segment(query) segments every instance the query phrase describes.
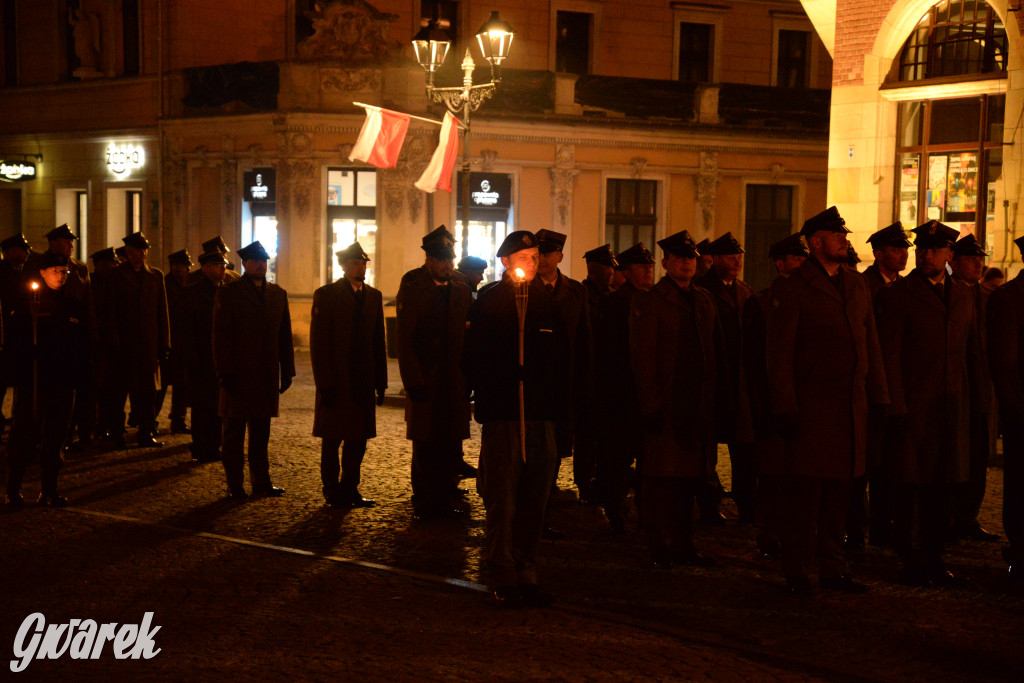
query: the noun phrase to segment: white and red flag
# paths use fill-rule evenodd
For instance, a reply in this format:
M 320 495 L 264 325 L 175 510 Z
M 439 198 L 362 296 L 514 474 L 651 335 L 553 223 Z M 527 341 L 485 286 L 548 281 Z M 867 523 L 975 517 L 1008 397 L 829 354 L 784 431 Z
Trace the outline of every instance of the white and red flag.
M 451 192 L 452 188 L 451 180 L 454 168 L 458 155 L 458 129 L 460 124 L 458 119 L 446 112 L 441 127 L 439 143 L 428 165 L 415 185 L 420 190 L 431 193 L 438 189 L 442 189 Z
M 396 166 L 400 151 L 405 139 L 410 121 L 409 115 L 377 107 L 363 105 L 366 111 L 366 119 L 349 156 L 349 160 L 359 160 L 379 168 L 392 168 Z

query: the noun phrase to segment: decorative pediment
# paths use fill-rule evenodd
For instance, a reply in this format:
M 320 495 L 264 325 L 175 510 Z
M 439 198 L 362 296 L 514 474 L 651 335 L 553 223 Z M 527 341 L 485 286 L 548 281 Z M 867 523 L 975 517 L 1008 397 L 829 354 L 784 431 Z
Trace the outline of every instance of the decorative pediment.
M 390 39 L 390 25 L 398 19 L 398 15 L 381 12 L 363 0 L 337 0 L 315 5 L 316 9 L 305 14 L 312 22 L 313 34 L 297 46 L 299 56 L 308 59 L 331 59 L 359 63 L 382 62 L 401 47 L 399 43 Z

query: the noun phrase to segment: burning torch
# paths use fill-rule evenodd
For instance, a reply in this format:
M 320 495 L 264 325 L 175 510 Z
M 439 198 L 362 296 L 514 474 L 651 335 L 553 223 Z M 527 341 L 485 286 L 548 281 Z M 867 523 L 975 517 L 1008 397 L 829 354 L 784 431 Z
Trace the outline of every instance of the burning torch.
M 39 307 L 39 283 L 35 281 L 30 282 L 31 294 L 31 303 L 30 308 L 32 327 L 33 343 L 33 353 L 32 357 L 33 371 L 33 420 L 37 414 L 38 400 L 38 329 Z
M 518 321 L 518 346 L 519 380 L 518 384 L 521 451 L 523 462 L 526 463 L 526 443 L 524 376 L 524 338 L 525 322 L 528 299 L 528 290 L 529 284 L 525 277 L 525 272 L 520 268 L 516 268 L 513 282 Z

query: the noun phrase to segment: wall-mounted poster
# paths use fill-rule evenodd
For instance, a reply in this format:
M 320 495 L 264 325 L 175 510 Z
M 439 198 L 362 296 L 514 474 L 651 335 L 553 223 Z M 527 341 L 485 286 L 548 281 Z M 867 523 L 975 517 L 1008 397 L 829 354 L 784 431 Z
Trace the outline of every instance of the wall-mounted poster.
M 916 153 L 902 155 L 901 165 L 900 188 L 900 204 L 899 219 L 911 225 L 916 225 L 918 220 L 918 197 L 920 178 L 920 154 Z
M 928 160 L 928 179 L 926 200 L 928 209 L 927 214 L 928 219 L 942 220 L 942 209 L 945 205 L 945 195 L 947 180 L 948 157 L 944 155 L 931 155 Z

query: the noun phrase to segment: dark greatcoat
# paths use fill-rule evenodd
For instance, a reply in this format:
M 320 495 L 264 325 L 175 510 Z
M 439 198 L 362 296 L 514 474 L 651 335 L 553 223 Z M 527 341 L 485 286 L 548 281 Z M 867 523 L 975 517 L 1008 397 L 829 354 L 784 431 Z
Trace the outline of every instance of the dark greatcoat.
M 628 282 L 624 282 L 619 288 L 604 295 L 600 300 L 594 338 L 595 342 L 594 376 L 601 379 L 594 383 L 601 387 L 597 402 L 598 417 L 605 428 L 601 431 L 631 428 L 640 417 L 639 405 L 636 396 L 636 389 L 630 359 L 630 343 L 629 320 L 633 297 L 640 291 Z
M 260 296 L 259 285 L 244 276 L 237 281 L 219 288 L 215 300 L 213 323 L 213 351 L 217 378 L 234 377 L 238 388 L 230 393 L 222 387 L 219 393 L 219 415 L 224 418 L 268 418 L 278 416 L 280 378 L 295 376 L 294 353 L 287 293 L 278 285 L 267 281 L 264 296 Z
M 170 349 L 169 323 L 163 273 L 145 264 L 137 274 L 129 263 L 125 261 L 112 271 L 106 317 L 108 321 L 111 349 L 117 358 L 106 371 L 114 386 L 135 390 L 151 386 L 155 389 L 160 387 L 159 359 Z
M 758 446 L 757 450 L 758 472 L 765 475 L 784 475 L 785 450 L 784 441 L 775 434 L 772 428 L 770 392 L 766 357 L 768 320 L 772 310 L 772 303 L 780 278 L 784 279 L 789 275 L 781 275 L 772 282 L 770 287 L 760 291 L 746 301 L 744 306 L 742 323 L 743 327 L 742 354 L 752 421 Z
M 840 268 L 841 291 L 835 287 L 823 267 L 812 256 L 787 278 L 776 281 L 771 315 L 768 320 L 767 363 L 772 413 L 776 415 L 794 413 L 799 416 L 799 428 L 796 437 L 786 443 L 785 470 L 786 474 L 826 479 L 849 480 L 865 473 L 867 429 L 869 405 L 884 405 L 889 403 L 880 345 L 867 284 L 858 274 Z
M 660 411 L 665 418 L 659 434 L 644 434 L 645 451 L 642 474 L 647 477 L 702 477 L 708 475 L 717 445 L 714 432 L 715 387 L 718 370 L 717 349 L 721 348 L 721 331 L 712 297 L 706 290 L 694 286 L 686 294 L 669 278 L 664 277 L 649 291 L 637 293 L 633 300 L 630 322 L 630 355 L 641 411 L 646 416 Z
M 879 299 L 879 327 L 891 399 L 890 416 L 906 416 L 904 434 L 900 440 L 887 440 L 887 450 L 893 460 L 892 469 L 896 483 L 913 484 L 962 483 L 969 480 L 969 429 L 971 396 L 976 394 L 980 355 L 976 323 L 976 297 L 970 287 L 949 277 L 945 278 L 945 302 L 939 298 L 924 275 L 915 269 L 911 274 L 889 287 Z
M 737 279 L 733 288 L 726 286 L 713 267 L 693 283 L 710 292 L 717 308 L 724 339 L 723 351 L 728 370 L 730 400 L 718 412 L 716 429 L 718 442 L 723 443 L 752 443 L 755 437 L 742 360 L 742 312 L 746 302 L 754 293 L 747 283 Z
M 990 295 L 986 312 L 986 323 L 988 339 L 988 360 L 1000 415 L 1005 428 L 1013 426 L 1020 432 L 1024 427 L 1024 274 L 1018 274 L 1015 278 L 998 288 Z
M 412 388 L 426 388 L 428 399 L 419 403 L 413 402 L 407 395 L 405 404 L 406 436 L 411 441 L 449 441 L 469 438 L 470 407 L 465 383 L 460 366 L 468 311 L 473 302 L 472 293 L 464 278 L 453 278 L 449 284 L 438 286 L 425 266 L 407 272 L 403 277 L 397 296 L 397 327 L 399 367 L 402 381 L 407 391 Z
M 357 441 L 375 437 L 375 391 L 383 392 L 387 386 L 387 370 L 382 293 L 364 283 L 361 307 L 348 280 L 341 278 L 335 282 L 321 287 L 314 292 L 310 333 L 311 362 L 316 389 L 313 436 L 332 440 Z M 323 406 L 322 391 L 328 388 L 337 390 L 337 401 L 332 407 Z
M 562 393 L 567 393 L 569 397 L 570 420 L 588 413 L 587 401 L 592 392 L 591 383 L 593 349 L 592 348 L 592 331 L 587 289 L 583 284 L 567 277 L 560 272 L 550 294 L 539 276 L 531 282 L 530 296 L 538 300 L 548 297 L 557 311 L 561 329 L 559 333 L 569 342 L 569 368 L 571 375 L 570 384 L 561 389 Z
M 861 275 L 865 278 L 873 301 L 875 301 L 879 291 L 884 289 L 901 280 L 903 276 L 898 274 L 892 283 L 887 282 L 880 272 L 879 268 L 876 263 L 867 267 Z
M 216 295 L 220 287 L 214 284 L 204 276 L 202 280 L 184 288 L 184 313 L 182 323 L 182 334 L 183 342 L 180 349 L 187 378 L 186 384 L 189 403 L 195 410 L 207 413 L 214 413 L 218 410 L 219 398 L 219 388 L 213 353 L 213 320 Z
M 170 337 L 170 353 L 166 361 L 161 368 L 163 386 L 170 386 L 179 384 L 183 381 L 185 371 L 183 353 L 185 343 L 183 326 L 185 311 L 184 291 L 185 287 L 169 272 L 164 279 L 168 310 Z

